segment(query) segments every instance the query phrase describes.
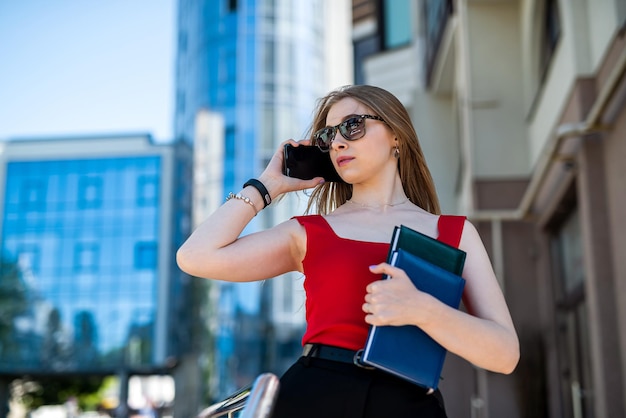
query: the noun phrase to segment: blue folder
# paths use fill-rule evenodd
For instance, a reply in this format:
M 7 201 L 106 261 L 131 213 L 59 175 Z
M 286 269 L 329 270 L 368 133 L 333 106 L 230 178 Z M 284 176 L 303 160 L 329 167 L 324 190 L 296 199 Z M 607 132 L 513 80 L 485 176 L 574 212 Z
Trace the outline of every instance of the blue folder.
M 428 389 L 437 389 L 447 350 L 418 327 L 408 325 L 406 326 L 372 326 L 370 330 L 362 358 L 364 363 L 386 371 Z M 392 253 L 390 263 L 404 270 L 418 289 L 430 294 L 453 308 L 459 307 L 465 283 L 462 277 L 401 249 Z

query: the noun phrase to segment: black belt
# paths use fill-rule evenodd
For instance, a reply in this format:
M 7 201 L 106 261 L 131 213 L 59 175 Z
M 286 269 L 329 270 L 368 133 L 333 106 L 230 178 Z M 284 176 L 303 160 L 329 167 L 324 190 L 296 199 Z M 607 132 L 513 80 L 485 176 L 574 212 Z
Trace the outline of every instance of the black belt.
M 338 362 L 352 364 L 365 369 L 371 370 L 375 370 L 376 368 L 363 363 L 362 359 L 363 349 L 357 351 L 321 344 L 305 344 L 303 348 L 303 356 L 311 358 L 316 358 Z M 426 394 L 429 395 L 435 392 L 432 388 L 429 389 L 423 388 Z
M 361 357 L 363 350 L 356 351 L 322 344 L 304 344 L 303 356 L 308 357 L 334 361 L 352 364 L 367 369 L 374 369 L 374 367 L 366 365 L 362 362 Z

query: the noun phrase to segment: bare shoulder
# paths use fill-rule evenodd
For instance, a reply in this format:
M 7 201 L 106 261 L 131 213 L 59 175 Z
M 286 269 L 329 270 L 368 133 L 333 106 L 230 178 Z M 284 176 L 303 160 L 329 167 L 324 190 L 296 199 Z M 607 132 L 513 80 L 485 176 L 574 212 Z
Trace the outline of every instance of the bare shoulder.
M 291 218 L 278 224 L 271 229 L 272 230 L 281 235 L 288 235 L 292 241 L 298 241 L 306 239 L 306 231 L 303 225 L 295 218 Z
M 464 272 L 464 277 L 473 277 L 483 280 L 489 277 L 495 278 L 488 253 L 477 229 L 469 220 L 466 219 L 459 248 L 466 252 L 467 255 Z
M 300 236 L 306 236 L 306 232 L 304 226 L 295 218 L 291 218 L 278 224 L 275 228 L 280 228 L 282 231 L 287 232 L 294 237 Z
M 474 225 L 470 220 L 466 219 L 464 223 L 463 229 L 461 237 L 461 241 L 459 247 L 465 251 L 470 250 L 477 245 L 483 246 L 483 244 L 479 233 L 477 229 Z

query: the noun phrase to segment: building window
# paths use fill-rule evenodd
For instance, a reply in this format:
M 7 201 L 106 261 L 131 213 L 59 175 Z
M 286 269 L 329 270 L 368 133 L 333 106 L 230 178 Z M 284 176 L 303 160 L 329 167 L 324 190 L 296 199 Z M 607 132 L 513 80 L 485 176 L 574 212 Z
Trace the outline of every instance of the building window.
M 154 242 L 137 242 L 135 246 L 134 255 L 134 265 L 136 269 L 155 269 L 157 264 L 157 244 Z
M 381 37 L 377 34 L 355 41 L 354 42 L 354 59 L 355 63 L 354 68 L 354 74 L 355 84 L 365 84 L 366 82 L 364 68 L 364 63 L 367 58 L 368 57 L 377 53 L 381 50 L 380 43 L 381 45 Z
M 558 0 L 545 0 L 543 12 L 543 15 L 541 31 L 541 40 L 539 66 L 540 75 L 542 80 L 545 78 L 559 39 L 561 31 L 560 14 Z
M 411 6 L 412 1 L 406 0 L 385 0 L 383 3 L 384 49 L 390 49 L 405 46 L 411 42 L 412 36 L 412 30 L 411 19 L 412 15 Z
M 140 175 L 137 179 L 137 206 L 156 206 L 158 201 L 159 194 L 158 191 L 159 181 L 157 177 L 155 176 Z
M 452 0 L 425 0 L 423 3 L 423 11 L 422 15 L 425 34 L 425 57 L 424 61 L 426 78 L 427 83 L 430 83 L 430 80 L 437 56 L 443 37 L 446 28 L 451 19 L 453 12 L 453 4 Z
M 186 32 L 179 32 L 178 41 L 178 53 L 184 53 L 187 51 L 188 41 L 188 37 Z
M 75 272 L 90 273 L 96 272 L 98 268 L 99 248 L 96 243 L 76 243 L 74 251 L 74 268 Z
M 18 266 L 21 272 L 28 272 L 35 273 L 39 271 L 40 267 L 40 249 L 38 245 L 32 244 L 23 244 L 18 247 L 17 258 Z
M 186 96 L 184 91 L 178 91 L 176 95 L 176 109 L 178 113 L 184 113 L 186 109 Z
M 83 209 L 94 208 L 98 208 L 102 206 L 103 185 L 102 178 L 89 176 L 80 177 L 78 192 L 79 193 L 78 200 L 78 206 Z
M 22 186 L 20 200 L 23 209 L 32 210 L 42 210 L 45 204 L 46 188 L 42 181 L 33 179 L 23 181 Z
M 578 211 L 575 209 L 564 222 L 560 229 L 558 239 L 558 245 L 561 261 L 562 268 L 561 281 L 561 289 L 564 294 L 570 293 L 578 287 L 583 285 L 584 281 L 584 273 L 582 241 Z
M 550 225 L 551 245 L 551 256 L 553 269 L 554 307 L 557 333 L 558 367 L 562 400 L 563 398 L 564 416 L 575 416 L 574 410 L 580 411 L 579 417 L 592 417 L 593 399 L 587 395 L 593 393 L 588 316 L 586 300 L 582 235 L 575 188 L 572 186 L 562 201 L 556 214 Z
M 262 69 L 268 78 L 271 78 L 275 71 L 276 67 L 276 43 L 272 40 L 268 40 L 263 43 L 263 48 L 261 48 L 262 60 Z
M 618 0 L 616 6 L 617 10 L 618 20 L 620 23 L 620 32 L 623 33 L 626 31 L 626 0 Z
M 224 190 L 228 190 L 234 187 L 235 177 L 235 130 L 234 125 L 226 128 L 224 140 Z

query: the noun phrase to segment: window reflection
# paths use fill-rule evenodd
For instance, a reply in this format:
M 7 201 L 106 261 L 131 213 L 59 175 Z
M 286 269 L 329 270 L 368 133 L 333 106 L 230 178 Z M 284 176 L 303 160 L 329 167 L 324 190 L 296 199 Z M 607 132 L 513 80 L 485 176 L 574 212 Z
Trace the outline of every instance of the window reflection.
M 131 158 L 9 162 L 7 167 L 3 218 L 0 278 L 0 371 L 56 370 L 60 371 L 109 369 L 123 363 L 139 365 L 153 364 L 157 277 L 157 239 L 159 232 L 159 207 L 161 160 L 157 155 Z

